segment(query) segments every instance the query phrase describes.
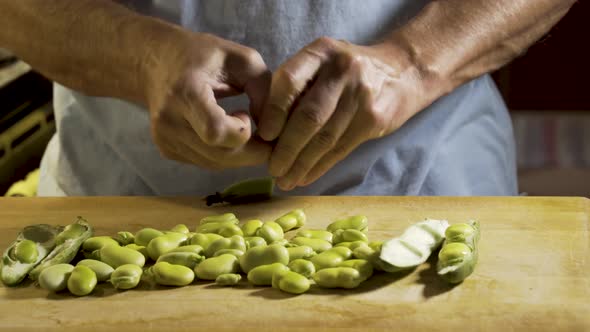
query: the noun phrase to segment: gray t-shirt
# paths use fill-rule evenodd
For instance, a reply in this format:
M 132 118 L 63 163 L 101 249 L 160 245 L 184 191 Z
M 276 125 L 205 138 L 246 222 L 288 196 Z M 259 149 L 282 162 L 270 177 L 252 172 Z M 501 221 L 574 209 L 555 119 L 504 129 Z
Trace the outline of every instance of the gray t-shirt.
M 511 122 L 504 104 L 492 80 L 486 75 L 463 85 L 418 114 L 393 134 L 362 145 L 314 184 L 287 193 L 297 195 L 512 195 L 517 194 L 515 152 Z M 267 165 L 221 171 L 210 171 L 164 159 L 160 155 L 150 136 L 148 113 L 136 105 L 117 99 L 91 97 L 56 84 L 54 92 L 57 132 L 50 142 L 42 161 L 39 194 L 44 196 L 65 195 L 203 195 L 219 190 L 232 183 L 250 177 L 267 175 Z M 156 16 L 179 24 L 190 30 L 210 33 L 254 48 L 260 52 L 271 71 L 307 44 L 321 36 L 328 36 L 361 44 L 371 43 L 410 19 L 426 4 L 428 0 L 308 0 L 304 1 L 280 0 L 167 0 L 149 1 L 126 1 L 130 7 L 144 14 Z M 220 102 L 227 110 L 244 108 L 245 98 L 233 98 Z

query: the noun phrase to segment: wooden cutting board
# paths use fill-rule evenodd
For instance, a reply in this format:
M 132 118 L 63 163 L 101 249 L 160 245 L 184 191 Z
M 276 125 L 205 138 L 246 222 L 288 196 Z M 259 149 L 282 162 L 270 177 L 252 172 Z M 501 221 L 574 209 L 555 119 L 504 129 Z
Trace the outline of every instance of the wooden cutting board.
M 86 217 L 96 228 L 96 235 L 107 235 L 122 230 L 135 231 L 146 226 L 167 229 L 181 222 L 194 227 L 202 216 L 232 211 L 242 220 L 250 218 L 272 219 L 294 208 L 303 208 L 309 217 L 307 228 L 324 228 L 332 219 L 354 214 L 365 214 L 369 217 L 370 240 L 386 239 L 396 236 L 411 223 L 428 217 L 460 222 L 473 218 L 480 220 L 482 229 L 479 263 L 474 274 L 463 283 L 455 287 L 448 286 L 437 277 L 431 261 L 406 275 L 378 274 L 355 290 L 331 290 L 313 289 L 304 295 L 292 296 L 271 288 L 260 288 L 244 283 L 235 288 L 219 288 L 203 281 L 187 287 L 150 289 L 145 285 L 131 291 L 117 292 L 107 285 L 100 285 L 90 297 L 77 298 L 67 294 L 51 294 L 31 284 L 15 288 L 0 287 L 0 330 L 58 331 L 101 330 L 109 331 L 236 330 L 333 330 L 345 328 L 351 330 L 442 331 L 590 331 L 590 267 L 589 200 L 582 198 L 530 198 L 300 197 L 276 199 L 267 203 L 236 207 L 206 208 L 195 198 L 18 198 L 0 199 L 0 248 L 5 249 L 23 226 L 36 223 L 68 224 L 79 215 Z

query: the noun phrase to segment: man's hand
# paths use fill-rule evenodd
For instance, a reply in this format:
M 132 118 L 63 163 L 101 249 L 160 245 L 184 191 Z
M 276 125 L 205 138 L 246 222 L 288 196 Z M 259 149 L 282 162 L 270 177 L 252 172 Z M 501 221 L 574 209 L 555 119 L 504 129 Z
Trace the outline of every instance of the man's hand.
M 152 55 L 156 58 L 145 62 L 156 64 L 148 72 L 150 92 L 148 98 L 152 127 L 152 135 L 163 156 L 170 159 L 193 164 L 209 169 L 221 169 L 255 165 L 267 163 L 272 148 L 268 143 L 252 137 L 250 117 L 244 110 L 229 114 L 216 103 L 219 98 L 245 93 L 249 96 L 252 112 L 261 108 L 270 84 L 270 75 L 264 62 L 258 52 L 250 48 L 207 34 L 186 33 L 191 35 L 187 40 L 176 40 L 168 44 L 160 46 L 161 51 Z
M 426 91 L 423 79 L 417 69 L 410 63 L 408 55 L 390 45 L 360 46 L 327 38 L 321 38 L 306 47 L 282 65 L 273 75 L 270 93 L 260 121 L 259 135 L 268 141 L 278 140 L 272 153 L 269 167 L 272 175 L 278 177 L 277 184 L 282 190 L 290 190 L 297 186 L 304 186 L 313 182 L 325 173 L 362 143 L 391 133 L 398 128 L 410 117 L 433 101 L 433 93 Z

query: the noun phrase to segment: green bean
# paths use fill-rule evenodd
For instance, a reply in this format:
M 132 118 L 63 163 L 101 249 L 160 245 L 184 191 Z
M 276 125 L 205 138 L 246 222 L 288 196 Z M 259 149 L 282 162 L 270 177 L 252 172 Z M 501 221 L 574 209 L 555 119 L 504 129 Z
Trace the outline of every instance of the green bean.
M 237 258 L 239 259 L 245 252 L 241 250 L 235 249 L 223 249 L 216 251 L 213 257 L 219 256 L 225 254 L 229 254 L 233 255 Z
M 242 278 L 240 274 L 230 273 L 226 273 L 228 274 L 222 274 L 218 276 L 215 280 L 215 284 L 219 286 L 234 286 L 238 284 L 241 279 Z
M 215 280 L 219 275 L 231 273 L 237 273 L 239 268 L 238 259 L 234 256 L 229 254 L 225 254 L 216 257 L 208 258 L 198 265 L 194 270 L 196 275 L 199 279 L 208 280 Z
M 181 246 L 170 251 L 171 252 L 191 252 L 199 255 L 203 255 L 205 253 L 204 252 L 203 248 L 199 245 L 183 245 L 185 246 Z
M 445 231 L 446 239 L 438 255 L 437 271 L 438 275 L 446 281 L 453 284 L 460 283 L 473 273 L 478 260 L 478 245 L 480 234 L 480 227 L 478 221 L 471 221 L 468 223 L 462 223 L 449 226 Z
M 39 276 L 38 281 L 40 286 L 44 289 L 48 290 L 52 292 L 58 292 L 63 290 L 67 288 L 67 282 L 74 267 L 69 264 L 58 264 L 45 268 Z
M 302 209 L 297 209 L 289 212 L 276 219 L 275 221 L 282 229 L 284 233 L 292 229 L 301 227 L 305 224 L 306 220 L 306 216 Z
M 373 274 L 373 265 L 368 260 L 360 259 L 353 259 L 347 260 L 342 262 L 338 267 L 348 267 L 356 269 L 359 273 L 362 280 L 362 282 L 370 278 Z
M 207 249 L 211 243 L 219 239 L 223 238 L 221 235 L 210 233 L 205 234 L 197 233 L 190 238 L 189 243 L 191 245 L 197 245 L 202 246 L 203 250 L 207 250 Z
M 146 260 L 149 259 L 149 255 L 147 251 L 147 248 L 143 246 L 140 246 L 134 243 L 132 243 L 125 246 L 127 248 L 137 251 L 143 255 Z M 98 255 L 96 259 L 100 260 L 100 255 Z
M 311 261 L 303 259 L 295 259 L 288 264 L 288 268 L 292 271 L 300 274 L 306 277 L 307 278 L 311 278 L 311 277 L 316 271 L 314 264 Z
M 74 267 L 67 281 L 67 287 L 69 291 L 73 294 L 77 296 L 84 296 L 90 294 L 94 289 L 97 283 L 97 279 L 96 275 L 93 270 L 88 267 L 83 265 L 78 266 Z
M 368 231 L 368 221 L 367 217 L 361 215 L 357 215 L 337 220 L 328 225 L 327 228 L 328 231 L 333 232 L 339 229 L 355 229 L 365 233 Z
M 257 231 L 263 224 L 264 223 L 260 220 L 254 219 L 256 220 L 252 220 L 246 221 L 241 227 L 245 238 L 246 237 L 250 237 L 255 236 Z
M 359 271 L 353 268 L 349 267 L 334 267 L 320 270 L 315 273 L 312 278 L 318 286 L 325 288 L 345 288 L 349 289 L 358 287 L 363 279 L 361 276 Z
M 82 245 L 82 250 L 86 251 L 87 252 L 92 252 L 98 250 L 107 245 L 119 245 L 119 242 L 118 242 L 109 236 L 94 236 L 96 237 L 91 237 L 84 241 Z
M 111 284 L 113 285 L 115 289 L 123 289 L 123 290 L 135 288 L 140 283 L 143 272 L 142 268 L 136 265 L 130 264 L 126 264 L 120 266 L 112 272 L 110 279 Z
M 96 276 L 98 282 L 102 282 L 108 280 L 114 270 L 111 266 L 103 262 L 96 260 L 89 259 L 85 259 L 78 262 L 76 266 L 83 265 L 88 267 L 95 272 Z
M 148 243 L 153 239 L 160 236 L 164 235 L 164 233 L 156 229 L 152 228 L 145 228 L 140 230 L 135 234 L 134 239 L 134 243 L 140 246 L 142 246 L 147 247 Z
M 275 263 L 281 263 L 284 265 L 288 264 L 289 260 L 289 253 L 286 248 L 280 245 L 267 245 L 269 246 L 257 247 L 252 248 L 245 252 L 245 254 L 241 256 L 239 261 L 242 271 L 247 274 L 250 270 L 256 267 L 261 265 L 265 265 Z
M 201 225 L 209 223 L 227 222 L 231 222 L 235 224 L 238 224 L 239 222 L 235 214 L 231 213 L 224 213 L 226 214 L 218 215 L 213 215 L 205 217 L 201 219 L 199 224 Z
M 190 284 L 193 282 L 195 275 L 193 271 L 189 268 L 185 266 L 179 265 L 174 265 L 167 262 L 158 262 L 151 267 L 148 272 L 153 278 L 156 283 L 161 285 L 170 286 L 185 286 Z
M 23 240 L 16 244 L 14 248 L 14 257 L 19 261 L 26 264 L 30 264 L 36 262 L 39 257 L 39 252 L 37 249 L 37 244 L 30 240 Z
M 316 254 L 311 247 L 304 245 L 301 246 L 293 247 L 286 248 L 289 254 L 289 260 L 292 261 L 298 259 L 308 259 L 316 255 Z
M 115 239 L 121 246 L 125 246 L 134 243 L 135 239 L 135 237 L 133 233 L 126 231 L 121 231 L 120 233 L 119 231 L 115 237 Z
M 159 256 L 172 250 L 179 247 L 184 244 L 187 238 L 187 234 L 177 233 L 170 233 L 157 237 L 151 240 L 146 247 L 150 258 L 155 261 L 157 260 Z
M 190 231 L 188 227 L 184 224 L 178 224 L 176 225 L 170 229 L 170 231 L 179 233 L 188 234 Z
M 354 229 L 338 229 L 333 232 L 333 244 L 337 244 L 341 242 L 351 242 L 360 241 L 368 243 L 368 239 L 366 235 L 362 232 L 358 230 Z
M 272 280 L 272 287 L 277 288 L 285 292 L 295 294 L 300 294 L 308 291 L 310 287 L 310 283 L 308 279 L 304 276 L 292 271 L 282 271 L 274 274 Z
M 352 256 L 352 252 L 349 248 L 343 247 L 335 247 L 310 258 L 310 261 L 314 264 L 316 271 L 318 271 L 327 268 L 336 267 L 344 261 L 348 259 Z
M 199 264 L 205 260 L 205 257 L 191 252 L 168 252 L 158 257 L 157 262 L 167 262 L 171 264 L 178 265 L 182 265 L 187 267 L 193 269 Z
M 246 243 L 247 249 L 248 249 L 259 246 L 265 246 L 267 245 L 266 241 L 262 238 L 257 236 L 253 236 L 249 237 L 246 237 L 244 238 Z
M 256 235 L 263 238 L 267 243 L 271 243 L 278 240 L 283 239 L 284 235 L 283 230 L 280 225 L 272 221 L 268 221 L 263 224 L 257 231 Z
M 301 237 L 312 238 L 321 239 L 329 242 L 332 243 L 333 235 L 333 233 L 325 230 L 308 229 L 306 230 L 300 230 L 296 233 L 295 237 Z
M 145 263 L 145 257 L 139 252 L 135 250 L 125 247 L 121 247 L 118 245 L 108 245 L 100 249 L 100 260 L 105 263 L 116 269 L 118 267 L 122 265 L 129 264 L 139 265 L 137 266 L 143 267 Z
M 300 246 L 308 246 L 312 248 L 316 253 L 320 253 L 329 249 L 332 248 L 332 244 L 330 242 L 320 239 L 300 237 L 296 237 L 291 240 L 291 242 Z
M 282 263 L 272 263 L 274 264 L 261 265 L 254 268 L 249 271 L 247 275 L 248 280 L 253 284 L 259 286 L 268 286 L 272 285 L 272 279 L 274 274 L 278 272 L 284 271 L 288 271 L 290 269 Z

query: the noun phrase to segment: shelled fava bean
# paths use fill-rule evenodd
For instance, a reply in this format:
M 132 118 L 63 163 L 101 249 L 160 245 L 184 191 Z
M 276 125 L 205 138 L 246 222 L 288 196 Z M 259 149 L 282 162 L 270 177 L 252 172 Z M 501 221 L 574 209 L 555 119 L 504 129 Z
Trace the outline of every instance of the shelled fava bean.
M 81 296 L 90 294 L 98 282 L 109 282 L 115 289 L 125 290 L 137 287 L 143 280 L 150 284 L 177 287 L 190 285 L 195 280 L 208 280 L 220 286 L 235 286 L 246 280 L 254 286 L 272 287 L 287 293 L 302 294 L 312 287 L 331 288 L 355 288 L 370 278 L 377 271 L 383 270 L 383 263 L 379 259 L 382 241 L 369 242 L 367 235 L 368 222 L 365 216 L 353 216 L 337 220 L 328 225 L 326 229 L 302 229 L 307 219 L 304 211 L 297 209 L 284 214 L 274 220 L 263 221 L 258 219 L 248 220 L 241 224 L 236 215 L 231 213 L 208 216 L 201 219 L 193 232 L 188 224 L 178 224 L 165 230 L 146 227 L 135 232 L 121 231 L 112 236 L 96 236 L 88 238 L 82 245 L 84 255 L 95 259 L 83 259 L 74 265 L 60 264 L 44 269 L 39 278 L 39 283 L 42 288 L 55 292 L 67 289 L 74 295 Z M 25 243 L 18 254 L 29 260 L 36 258 L 25 250 Z M 462 241 L 456 240 L 445 247 L 444 255 L 456 245 Z M 464 242 L 473 252 L 475 247 L 473 237 Z M 292 236 L 284 237 L 290 231 Z M 468 275 L 472 269 L 462 274 Z

